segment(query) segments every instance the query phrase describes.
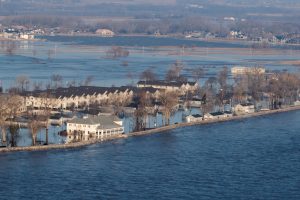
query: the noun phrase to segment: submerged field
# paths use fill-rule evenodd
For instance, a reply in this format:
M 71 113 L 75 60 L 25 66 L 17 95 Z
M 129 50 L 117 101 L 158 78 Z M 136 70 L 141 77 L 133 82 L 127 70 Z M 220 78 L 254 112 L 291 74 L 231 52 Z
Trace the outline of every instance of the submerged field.
M 143 38 L 133 39 L 129 37 L 113 38 L 97 38 L 93 40 L 83 37 L 80 39 L 72 39 L 72 37 L 55 37 L 48 41 L 24 42 L 19 43 L 12 53 L 8 53 L 5 45 L 0 45 L 0 79 L 5 88 L 13 86 L 15 77 L 19 75 L 25 75 L 29 76 L 32 82 L 37 81 L 49 82 L 51 74 L 60 74 L 64 79 L 64 84 L 74 80 L 79 83 L 91 74 L 94 78 L 92 84 L 104 86 L 135 84 L 138 79 L 141 72 L 148 68 L 152 68 L 162 79 L 169 66 L 177 60 L 180 60 L 185 66 L 183 73 L 188 76 L 190 75 L 190 69 L 197 66 L 202 66 L 206 72 L 206 77 L 214 76 L 219 68 L 226 66 L 231 67 L 236 65 L 257 66 L 264 66 L 269 70 L 285 70 L 293 72 L 297 72 L 299 68 L 295 64 L 299 59 L 299 50 L 277 48 L 263 49 L 254 49 L 250 48 L 246 45 L 237 44 L 194 41 L 178 39 L 154 38 L 148 38 L 143 42 Z M 123 46 L 129 50 L 130 54 L 127 58 L 110 59 L 106 58 L 106 51 L 114 46 Z

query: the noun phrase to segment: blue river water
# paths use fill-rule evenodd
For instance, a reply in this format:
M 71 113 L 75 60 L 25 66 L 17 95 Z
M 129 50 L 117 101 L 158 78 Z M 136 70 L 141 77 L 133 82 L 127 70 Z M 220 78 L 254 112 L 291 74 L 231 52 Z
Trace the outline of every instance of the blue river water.
M 74 150 L 35 152 L 25 152 L 0 154 L 0 199 L 117 199 L 178 199 L 182 200 L 189 199 L 279 199 L 300 199 L 300 111 L 284 113 L 217 124 L 182 128 L 162 133 L 102 143 Z

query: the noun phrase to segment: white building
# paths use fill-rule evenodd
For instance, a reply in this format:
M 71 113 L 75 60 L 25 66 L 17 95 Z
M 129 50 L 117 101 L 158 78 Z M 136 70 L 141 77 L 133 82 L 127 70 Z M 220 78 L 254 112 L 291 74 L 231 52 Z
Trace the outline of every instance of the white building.
M 26 92 L 22 94 L 25 99 L 26 105 L 27 107 L 42 108 L 46 106 L 52 109 L 64 109 L 77 108 L 83 106 L 88 106 L 92 104 L 99 104 L 109 102 L 111 103 L 117 101 L 121 104 L 126 104 L 126 102 L 130 103 L 133 96 L 134 90 L 137 88 L 129 87 L 105 87 L 83 86 L 78 87 L 60 88 L 57 89 L 43 90 Z
M 225 111 L 227 112 L 218 112 L 208 113 L 204 114 L 204 118 L 202 115 L 198 114 L 194 115 L 190 115 L 186 117 L 186 121 L 189 122 L 199 122 L 205 120 L 221 119 L 231 117 L 233 116 L 233 113 L 229 112 Z
M 73 136 L 81 138 L 81 139 L 86 138 L 92 138 L 103 139 L 103 138 L 115 136 L 124 133 L 124 129 L 122 120 L 121 120 L 117 117 L 113 115 L 100 115 L 98 116 L 89 116 L 81 118 L 76 118 L 68 122 L 67 123 L 67 133 L 71 139 L 72 135 Z
M 198 84 L 195 82 L 189 82 L 173 81 L 155 80 L 153 81 L 140 81 L 137 83 L 137 87 L 140 88 L 152 88 L 165 90 L 174 91 L 180 91 L 181 93 L 185 93 L 188 91 L 194 91 L 198 88 Z
M 28 40 L 34 40 L 34 35 L 32 34 L 21 33 L 19 37 L 21 38 L 19 39 Z
M 249 103 L 245 103 L 243 104 L 239 104 L 234 107 L 234 112 L 236 115 L 240 115 L 253 113 L 255 112 L 255 108 L 253 104 Z
M 108 29 L 98 29 L 97 31 L 96 29 L 96 34 L 103 37 L 112 37 L 116 34 L 114 32 Z
M 199 122 L 203 120 L 203 116 L 199 114 L 194 114 L 196 115 L 189 115 L 186 117 L 186 121 L 189 123 L 195 122 Z
M 232 67 L 231 70 L 232 75 L 238 75 L 255 74 L 264 74 L 265 72 L 265 68 L 259 67 L 250 67 L 234 66 L 236 67 Z
M 300 106 L 300 101 L 298 100 L 294 102 L 294 106 Z

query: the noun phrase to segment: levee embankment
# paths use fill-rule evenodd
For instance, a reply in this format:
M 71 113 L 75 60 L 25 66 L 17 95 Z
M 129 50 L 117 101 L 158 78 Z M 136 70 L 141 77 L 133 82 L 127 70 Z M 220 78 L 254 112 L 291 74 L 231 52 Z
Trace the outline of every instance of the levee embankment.
M 229 121 L 238 120 L 249 118 L 273 114 L 293 111 L 296 110 L 300 110 L 300 106 L 291 106 L 293 107 L 288 107 L 276 110 L 261 111 L 249 114 L 224 118 L 209 120 L 202 121 L 189 123 L 181 123 L 157 128 L 143 131 L 135 132 L 123 135 L 119 135 L 114 137 L 107 138 L 100 140 L 92 140 L 80 142 L 65 144 L 56 144 L 41 146 L 16 147 L 10 147 L 0 149 L 0 153 L 2 152 L 6 152 L 29 151 L 37 151 L 54 150 L 58 150 L 79 148 L 94 144 L 112 140 L 119 139 L 124 139 L 130 137 L 140 136 L 169 131 L 178 128 L 192 126 L 209 124 L 218 123 Z

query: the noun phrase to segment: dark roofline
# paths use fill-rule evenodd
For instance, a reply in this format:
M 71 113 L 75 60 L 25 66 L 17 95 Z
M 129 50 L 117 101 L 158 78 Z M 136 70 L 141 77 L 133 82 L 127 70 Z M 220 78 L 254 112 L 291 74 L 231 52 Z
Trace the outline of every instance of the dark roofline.
M 67 97 L 78 96 L 84 96 L 98 94 L 105 94 L 106 92 L 111 93 L 120 92 L 124 92 L 127 90 L 131 90 L 131 88 L 123 86 L 121 87 L 105 87 L 87 86 L 79 86 L 79 87 L 59 88 L 55 89 L 41 90 L 30 91 L 24 92 L 20 95 L 25 96 L 30 96 L 39 97 L 44 94 L 49 94 L 49 96 L 52 96 L 56 98 L 62 97 L 61 98 Z
M 161 80 L 145 81 L 142 80 L 137 83 L 139 85 L 155 85 L 159 86 L 157 85 L 168 86 L 175 86 L 179 87 L 183 85 L 183 84 L 196 85 L 196 82 L 187 81 L 183 82 L 185 81 L 171 81 Z
M 255 104 L 250 103 L 243 103 L 239 105 L 244 106 L 251 106 Z

